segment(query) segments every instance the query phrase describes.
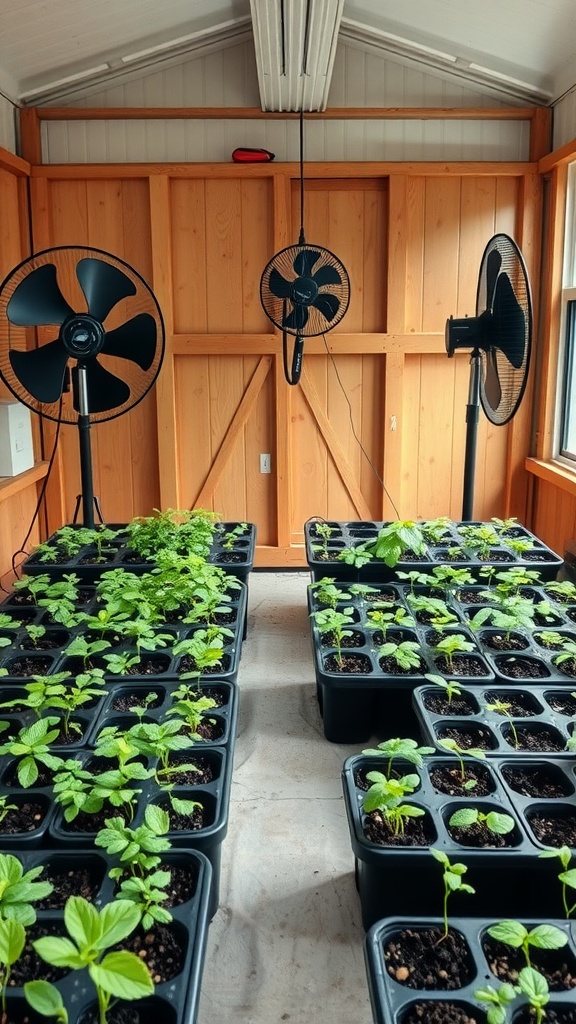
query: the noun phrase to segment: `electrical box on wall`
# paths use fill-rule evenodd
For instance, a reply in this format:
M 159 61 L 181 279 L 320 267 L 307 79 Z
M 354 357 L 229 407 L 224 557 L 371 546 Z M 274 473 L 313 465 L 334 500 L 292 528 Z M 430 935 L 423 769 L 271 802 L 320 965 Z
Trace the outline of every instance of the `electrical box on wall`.
M 0 400 L 0 476 L 10 477 L 15 476 L 33 467 L 34 459 L 30 411 L 26 406 L 15 400 Z

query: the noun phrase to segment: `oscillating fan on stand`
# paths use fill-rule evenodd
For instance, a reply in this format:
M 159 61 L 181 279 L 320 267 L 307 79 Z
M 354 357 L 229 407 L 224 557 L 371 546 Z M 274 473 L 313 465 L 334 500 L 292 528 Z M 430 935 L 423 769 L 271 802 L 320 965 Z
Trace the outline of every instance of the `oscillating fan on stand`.
M 298 383 L 301 373 L 304 339 L 324 334 L 337 325 L 346 313 L 350 299 L 350 283 L 346 269 L 336 256 L 326 248 L 306 243 L 304 231 L 303 117 L 302 111 L 300 117 L 300 204 L 301 224 L 298 244 L 279 251 L 271 258 L 261 277 L 260 290 L 261 303 L 267 316 L 283 333 L 284 372 L 287 382 L 292 385 Z M 290 370 L 287 355 L 287 334 L 296 336 Z
M 532 332 L 532 309 L 529 279 L 521 252 L 512 237 L 501 233 L 493 236 L 487 244 L 481 261 L 477 289 L 476 316 L 457 319 L 450 317 L 446 323 L 445 340 L 447 353 L 451 358 L 458 348 L 471 348 L 469 391 L 466 418 L 466 440 L 462 520 L 472 519 L 477 432 L 480 402 L 488 419 L 495 425 L 504 425 L 515 415 L 524 394 L 530 362 Z
M 82 492 L 77 501 L 75 518 L 82 500 L 84 525 L 94 527 L 94 505 L 100 511 L 94 498 L 89 426 L 127 413 L 149 392 L 159 372 L 164 354 L 164 324 L 158 304 L 146 281 L 123 260 L 99 249 L 64 246 L 37 252 L 13 269 L 0 286 L 0 375 L 14 396 L 31 410 L 57 422 L 78 426 Z M 38 348 L 30 347 L 27 328 L 42 328 Z

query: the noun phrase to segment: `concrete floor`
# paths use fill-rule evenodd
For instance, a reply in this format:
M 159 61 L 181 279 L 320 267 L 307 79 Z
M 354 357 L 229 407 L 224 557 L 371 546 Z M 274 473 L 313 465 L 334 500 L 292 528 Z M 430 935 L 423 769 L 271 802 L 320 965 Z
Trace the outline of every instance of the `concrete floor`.
M 228 833 L 222 848 L 220 906 L 210 926 L 197 1024 L 372 1024 L 363 954 L 360 906 L 353 879 L 353 860 L 339 777 L 345 756 L 358 752 L 358 747 L 330 744 L 324 738 L 317 704 L 306 603 L 307 572 L 254 572 L 250 575 L 248 631 L 239 671 L 240 709 Z

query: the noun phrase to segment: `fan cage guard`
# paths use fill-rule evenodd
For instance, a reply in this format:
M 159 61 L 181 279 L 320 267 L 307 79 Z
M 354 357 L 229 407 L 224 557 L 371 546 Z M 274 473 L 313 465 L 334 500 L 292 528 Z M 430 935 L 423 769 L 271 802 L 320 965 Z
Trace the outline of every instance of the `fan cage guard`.
M 286 333 L 299 337 L 313 337 L 322 335 L 330 331 L 342 320 L 348 308 L 350 300 L 350 283 L 347 271 L 337 256 L 325 247 L 308 243 L 290 246 L 278 251 L 267 264 L 261 277 L 260 291 L 261 303 L 266 314 L 275 326 Z M 269 285 L 270 274 L 275 270 L 286 281 L 291 283 L 297 280 L 299 276 L 294 268 L 294 261 L 303 252 L 318 253 L 319 257 L 311 267 L 311 278 L 325 267 L 332 267 L 340 276 L 340 284 L 319 285 L 318 295 L 330 295 L 336 297 L 339 303 L 337 312 L 329 320 L 321 311 L 311 304 L 304 306 L 308 314 L 307 322 L 300 328 L 287 326 L 285 320 L 297 306 L 290 298 L 282 298 L 272 292 Z
M 512 238 L 505 234 L 495 234 L 487 245 L 482 258 L 478 282 L 476 305 L 476 315 L 480 316 L 490 305 L 490 299 L 487 293 L 487 274 L 488 258 L 492 252 L 497 251 L 501 259 L 499 274 L 506 274 L 510 280 L 519 306 L 525 311 L 523 357 L 521 365 L 516 368 L 496 345 L 489 350 L 479 349 L 482 369 L 480 380 L 480 397 L 483 409 L 488 419 L 495 425 L 504 425 L 512 419 L 521 402 L 526 388 L 530 359 L 532 328 L 532 303 L 528 275 L 521 252 Z M 489 359 L 495 362 L 501 391 L 501 399 L 496 407 L 490 400 L 485 389 L 485 383 Z M 500 321 L 505 334 L 507 323 Z
M 129 389 L 129 396 L 122 404 L 102 411 L 89 412 L 90 423 L 102 422 L 121 416 L 140 402 L 150 390 L 158 375 L 163 361 L 165 338 L 164 322 L 157 300 L 144 278 L 126 262 L 104 250 L 90 247 L 60 246 L 40 251 L 25 259 L 8 274 L 0 286 L 0 376 L 15 398 L 36 413 L 56 422 L 67 424 L 78 424 L 79 411 L 73 404 L 73 388 L 64 391 L 62 398 L 52 402 L 42 402 L 32 396 L 16 375 L 9 358 L 10 350 L 25 352 L 41 347 L 59 337 L 59 324 L 47 322 L 33 326 L 19 326 L 8 320 L 7 305 L 19 286 L 33 271 L 51 264 L 56 267 L 57 285 L 64 299 L 78 315 L 88 312 L 88 302 L 77 277 L 76 268 L 82 259 L 97 260 L 121 272 L 133 285 L 135 293 L 115 303 L 103 319 L 106 332 L 111 332 L 141 314 L 147 314 L 154 319 L 156 337 L 152 363 L 144 370 L 133 359 L 103 352 L 86 360 L 89 372 L 91 359 L 97 359 L 100 365 L 127 385 Z M 77 363 L 71 355 L 67 364 L 67 370 L 73 370 Z

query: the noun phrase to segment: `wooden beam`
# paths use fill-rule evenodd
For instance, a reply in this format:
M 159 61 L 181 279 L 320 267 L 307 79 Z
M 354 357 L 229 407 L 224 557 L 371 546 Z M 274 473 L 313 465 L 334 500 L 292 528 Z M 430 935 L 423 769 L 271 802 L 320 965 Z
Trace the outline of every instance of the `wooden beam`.
M 27 177 L 30 173 L 30 163 L 26 160 L 0 147 L 0 169 L 6 170 L 20 177 Z
M 42 156 L 41 133 L 39 112 L 37 108 L 24 108 L 19 111 L 20 131 L 20 147 L 22 156 L 29 164 L 38 165 L 42 164 Z
M 52 121 L 59 120 L 149 120 L 190 119 L 297 120 L 301 114 L 292 111 L 270 112 L 254 107 L 161 107 L 91 108 L 67 107 L 61 108 L 39 107 L 23 109 L 22 114 L 32 113 L 40 120 Z M 489 108 L 407 107 L 391 108 L 369 107 L 345 107 L 305 113 L 305 120 L 484 120 L 488 121 L 501 120 L 521 121 L 533 119 L 538 108 Z
M 306 337 L 306 354 L 326 355 L 327 350 L 332 355 L 361 354 L 445 354 L 444 334 L 439 332 L 419 333 L 392 333 L 388 334 L 366 333 L 348 334 L 332 332 L 323 339 Z M 253 335 L 249 334 L 178 334 L 173 337 L 173 351 L 175 355 L 238 355 L 239 346 L 242 345 L 242 354 L 259 355 L 271 354 L 281 356 L 282 340 L 277 334 Z
M 59 181 L 119 178 L 149 178 L 157 175 L 170 177 L 200 179 L 232 179 L 273 178 L 280 173 L 298 180 L 300 169 L 297 162 L 241 164 L 232 162 L 210 163 L 195 162 L 183 163 L 152 163 L 69 164 L 48 164 L 31 167 L 31 176 L 54 178 Z M 520 177 L 527 173 L 536 173 L 539 167 L 535 162 L 460 161 L 456 162 L 438 161 L 414 162 L 368 161 L 306 162 L 306 178 L 379 178 L 395 173 L 410 176 L 429 176 Z
M 529 156 L 530 160 L 535 161 L 539 160 L 549 153 L 550 149 L 552 134 L 552 108 L 541 107 L 533 109 L 533 115 L 531 119 L 530 134 L 530 147 Z
M 13 496 L 32 484 L 38 482 L 46 477 L 49 465 L 48 461 L 42 461 L 37 463 L 31 468 L 13 477 L 0 477 L 0 503 Z
M 235 414 L 228 428 L 206 479 L 194 502 L 194 507 L 207 507 L 228 463 L 243 429 L 254 407 L 265 380 L 272 364 L 272 358 L 263 356 L 259 361 Z

